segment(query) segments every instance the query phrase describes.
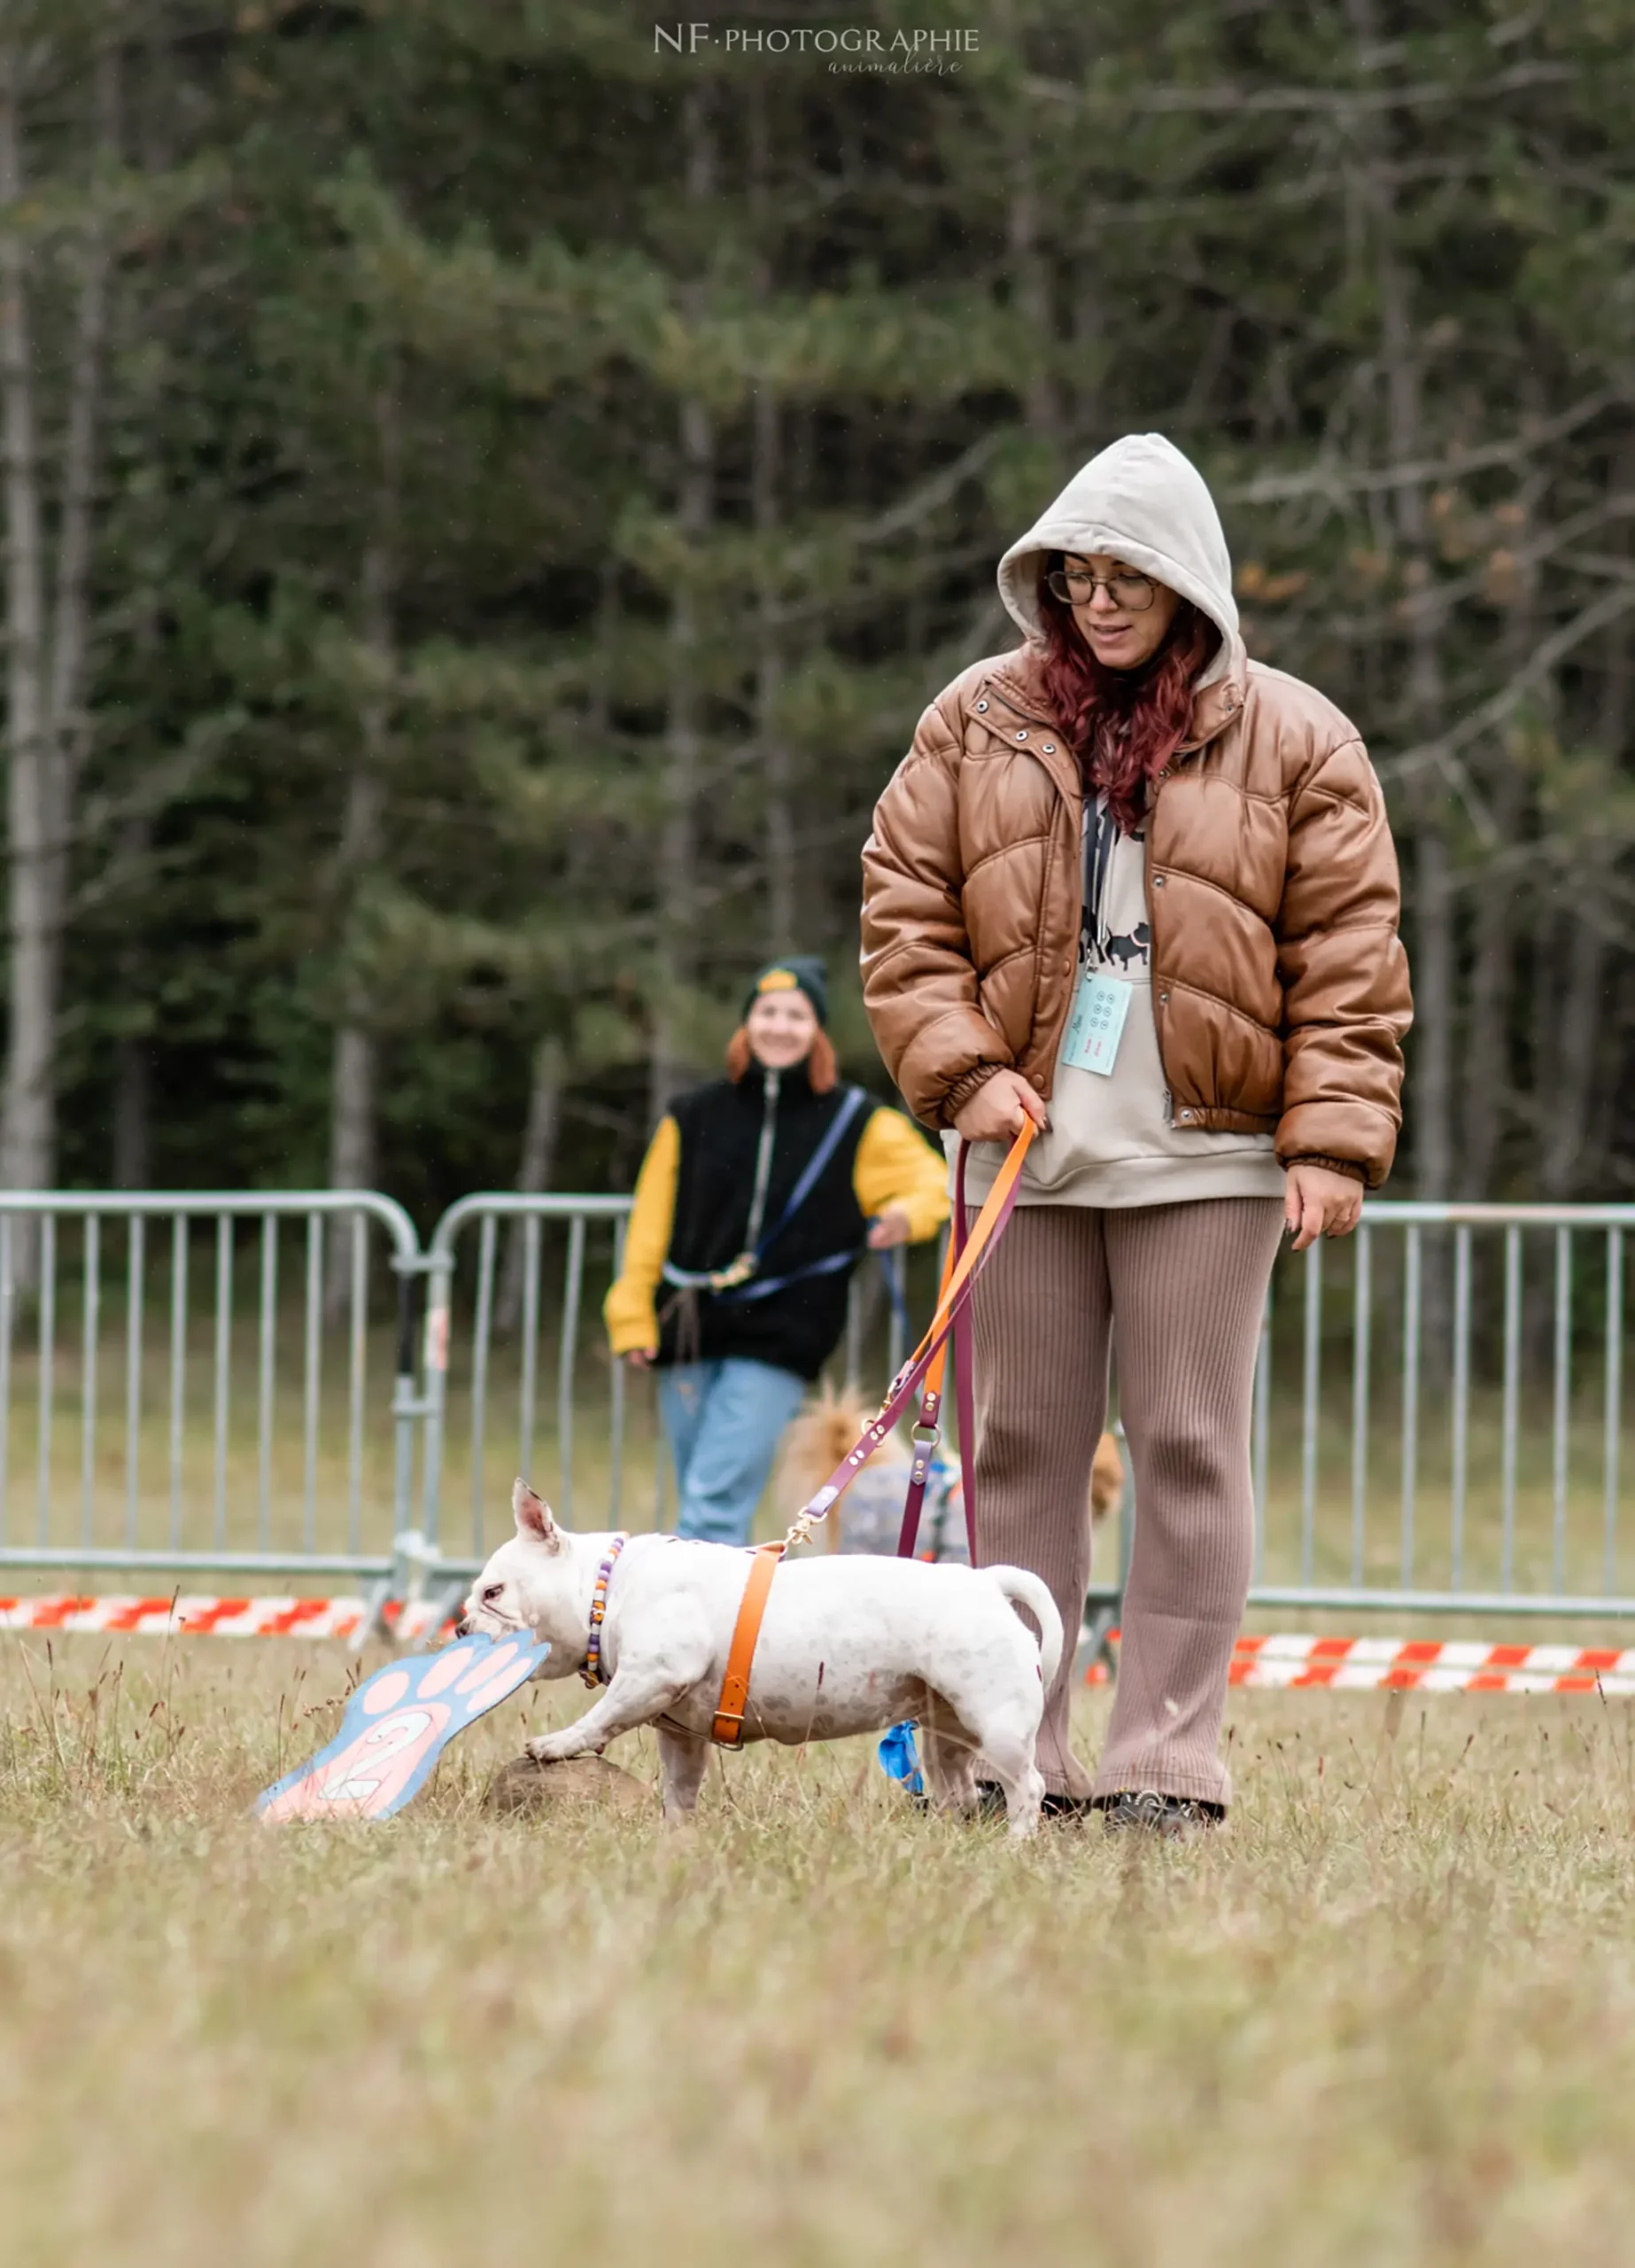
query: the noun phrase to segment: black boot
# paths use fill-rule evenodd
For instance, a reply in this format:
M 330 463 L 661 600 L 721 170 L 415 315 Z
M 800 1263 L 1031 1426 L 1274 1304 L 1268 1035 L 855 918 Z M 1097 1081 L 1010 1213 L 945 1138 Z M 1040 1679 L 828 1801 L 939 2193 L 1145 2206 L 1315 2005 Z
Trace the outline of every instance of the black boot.
M 1106 1830 L 1136 1829 L 1178 1840 L 1189 1838 L 1217 1825 L 1225 1817 L 1224 1807 L 1201 1799 L 1180 1798 L 1153 1790 L 1121 1790 L 1110 1797 L 1096 1798 L 1094 1806 L 1102 1810 Z

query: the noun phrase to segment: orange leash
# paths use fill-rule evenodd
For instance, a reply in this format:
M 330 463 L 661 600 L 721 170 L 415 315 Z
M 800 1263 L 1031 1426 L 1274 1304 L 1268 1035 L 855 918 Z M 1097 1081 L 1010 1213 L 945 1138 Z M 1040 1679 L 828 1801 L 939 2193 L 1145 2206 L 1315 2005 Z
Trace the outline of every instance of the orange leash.
M 935 1310 L 925 1336 L 899 1374 L 879 1413 L 838 1472 L 794 1521 L 783 1541 L 755 1548 L 733 1630 L 710 1737 L 718 1745 L 741 1749 L 752 1666 L 773 1577 L 791 1542 L 805 1541 L 815 1520 L 820 1518 L 889 1430 L 921 1384 L 939 1399 L 952 1323 L 988 1247 L 1009 1220 L 1018 1181 L 1036 1129 L 1029 1118 L 1016 1138 L 957 1259 L 950 1241 Z

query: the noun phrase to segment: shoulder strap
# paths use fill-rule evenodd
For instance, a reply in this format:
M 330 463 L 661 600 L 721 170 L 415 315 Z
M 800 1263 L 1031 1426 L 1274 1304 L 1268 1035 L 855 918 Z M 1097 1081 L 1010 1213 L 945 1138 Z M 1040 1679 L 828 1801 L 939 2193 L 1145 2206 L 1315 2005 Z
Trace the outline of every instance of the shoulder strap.
M 756 1272 L 767 1252 L 799 1211 L 833 1158 L 847 1130 L 868 1099 L 861 1087 L 847 1088 L 836 1110 L 776 1223 L 761 1235 L 751 1250 L 727 1269 L 717 1270 L 682 1270 L 667 1258 L 661 1270 L 663 1280 L 676 1288 L 708 1289 L 722 1299 L 764 1298 L 796 1278 L 788 1275 L 763 1282 Z M 853 1264 L 856 1253 L 849 1250 L 796 1270 L 796 1277 L 828 1272 Z M 762 1156 L 768 1154 L 763 1142 Z
M 861 1087 L 848 1086 L 822 1138 L 801 1175 L 777 1223 L 760 1239 L 755 1249 L 758 1262 L 795 1216 L 833 1159 L 842 1138 L 867 1099 Z

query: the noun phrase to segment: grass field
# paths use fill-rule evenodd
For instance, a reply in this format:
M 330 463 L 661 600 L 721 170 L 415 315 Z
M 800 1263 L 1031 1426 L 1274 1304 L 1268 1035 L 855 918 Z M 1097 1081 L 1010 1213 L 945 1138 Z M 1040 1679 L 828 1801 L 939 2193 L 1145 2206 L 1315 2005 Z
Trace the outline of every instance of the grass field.
M 1635 2206 L 1635 1716 L 1628 1704 L 1235 1694 L 1228 1720 L 1240 1799 L 1228 1834 L 1200 1847 L 1158 1848 L 1058 1828 L 1019 1856 L 996 1829 L 930 1822 L 899 1809 L 864 1744 L 726 1759 L 689 1834 L 605 1813 L 500 1820 L 480 1805 L 487 1773 L 520 1744 L 524 1704 L 508 1704 L 455 1748 L 424 1798 L 386 1828 L 266 1832 L 244 1816 L 255 1790 L 329 1732 L 349 1667 L 322 1647 L 6 1641 L 0 1775 L 0 2159 L 7 2268 L 528 2262 L 847 2264 L 1353 2264 L 1623 2262 Z M 578 1687 L 531 1691 L 535 1726 L 581 1702 Z M 614 1752 L 643 1775 L 655 1761 L 642 1736 Z M 1093 1751 L 1105 1701 L 1087 1695 L 1082 1740 Z

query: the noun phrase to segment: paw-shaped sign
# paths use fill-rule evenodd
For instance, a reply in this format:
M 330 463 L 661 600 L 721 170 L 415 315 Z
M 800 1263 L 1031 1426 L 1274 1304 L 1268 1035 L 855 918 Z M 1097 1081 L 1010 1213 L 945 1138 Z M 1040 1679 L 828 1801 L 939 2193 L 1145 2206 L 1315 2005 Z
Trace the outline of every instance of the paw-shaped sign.
M 267 1824 L 313 1819 L 384 1819 L 400 1810 L 422 1787 L 445 1744 L 524 1683 L 549 1652 L 549 1644 L 521 1636 L 499 1641 L 476 1634 L 430 1655 L 386 1666 L 352 1692 L 337 1734 L 315 1756 L 262 1793 L 254 1808 Z

